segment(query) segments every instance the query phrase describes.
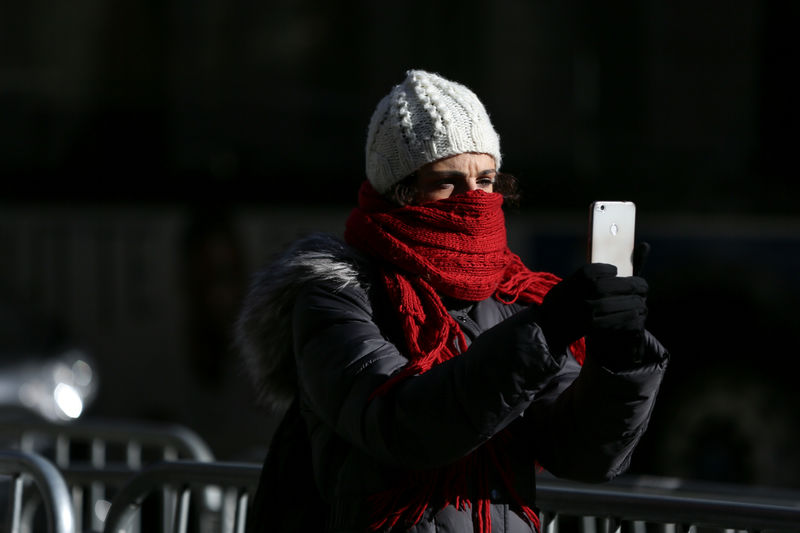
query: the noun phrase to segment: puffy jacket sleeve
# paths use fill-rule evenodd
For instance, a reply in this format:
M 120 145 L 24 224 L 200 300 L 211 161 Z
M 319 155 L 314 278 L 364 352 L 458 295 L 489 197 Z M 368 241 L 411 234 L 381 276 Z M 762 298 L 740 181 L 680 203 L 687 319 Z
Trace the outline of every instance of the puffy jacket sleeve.
M 596 362 L 589 351 L 582 368 L 571 356 L 560 372 L 537 397 L 512 429 L 515 436 L 527 439 L 527 449 L 532 451 L 541 465 L 556 476 L 583 481 L 595 482 L 609 480 L 628 469 L 633 451 L 646 429 L 669 358 L 668 351 L 647 331 L 646 338 L 647 363 L 624 371 L 612 372 Z
M 366 292 L 355 285 L 336 291 L 322 283 L 309 283 L 299 294 L 292 314 L 294 346 L 300 393 L 318 418 L 345 439 L 386 464 L 418 468 L 432 467 L 447 464 L 467 454 L 504 428 L 527 409 L 563 366 L 566 356 L 556 359 L 550 356 L 543 336 L 526 311 L 522 311 L 479 336 L 462 355 L 396 384 L 385 394 L 373 395 L 376 389 L 407 363 L 407 359 L 376 324 L 372 307 Z

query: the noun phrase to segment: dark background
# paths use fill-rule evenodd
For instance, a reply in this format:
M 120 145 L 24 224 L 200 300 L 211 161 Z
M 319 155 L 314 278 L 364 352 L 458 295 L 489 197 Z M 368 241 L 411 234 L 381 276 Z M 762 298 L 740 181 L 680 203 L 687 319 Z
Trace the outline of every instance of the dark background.
M 599 191 L 623 192 L 656 211 L 793 212 L 796 181 L 789 172 L 797 115 L 797 80 L 791 73 L 796 47 L 797 7 L 791 2 L 623 1 L 611 8 L 592 2 L 409 2 L 402 10 L 379 3 L 169 1 L 79 2 L 68 7 L 36 2 L 5 2 L 0 23 L 1 113 L 0 142 L 6 196 L 21 200 L 196 201 L 213 194 L 236 201 L 352 203 L 352 187 L 363 175 L 363 136 L 374 105 L 409 68 L 426 68 L 466 83 L 482 97 L 502 137 L 507 168 L 532 181 L 538 204 L 559 208 L 583 205 Z M 300 199 L 292 187 L 299 179 L 309 184 Z
M 800 486 L 800 462 L 796 448 L 798 400 L 793 372 L 798 316 L 800 241 L 795 163 L 798 121 L 797 42 L 797 2 L 719 1 L 528 2 L 519 0 L 382 3 L 377 1 L 101 1 L 55 4 L 40 1 L 4 2 L 0 8 L 0 210 L 11 213 L 0 235 L 7 242 L 5 288 L 35 309 L 44 298 L 56 319 L 64 301 L 47 294 L 46 286 L 8 266 L 29 247 L 19 222 L 65 208 L 67 220 L 91 211 L 93 228 L 123 211 L 145 219 L 148 213 L 175 210 L 188 226 L 184 241 L 175 241 L 175 254 L 193 258 L 192 231 L 200 235 L 270 214 L 289 206 L 300 220 L 328 207 L 346 213 L 363 178 L 363 146 L 367 123 L 377 101 L 413 67 L 431 70 L 470 86 L 483 100 L 501 137 L 505 169 L 522 179 L 524 199 L 520 220 L 569 220 L 568 228 L 554 229 L 552 222 L 522 235 L 520 255 L 562 275 L 578 265 L 583 227 L 573 227 L 593 199 L 629 199 L 639 205 L 640 235 L 654 246 L 645 274 L 652 285 L 650 327 L 673 352 L 673 362 L 653 423 L 633 463 L 634 472 L 785 486 Z M 186 345 L 223 348 L 239 289 L 234 282 L 233 295 L 217 318 L 219 340 L 204 338 L 211 328 L 200 325 Z M 253 258 L 231 265 L 227 274 L 240 281 L 260 263 Z M 110 407 L 100 402 L 98 413 L 150 416 L 152 410 Z M 156 261 L 143 243 L 135 258 Z

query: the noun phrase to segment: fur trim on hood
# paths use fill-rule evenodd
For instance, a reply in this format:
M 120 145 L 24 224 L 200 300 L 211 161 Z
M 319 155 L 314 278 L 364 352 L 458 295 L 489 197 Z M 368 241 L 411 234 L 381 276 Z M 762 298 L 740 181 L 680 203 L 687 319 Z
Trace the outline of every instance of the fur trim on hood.
M 292 314 L 295 301 L 300 289 L 309 281 L 316 280 L 331 283 L 339 290 L 351 285 L 365 285 L 359 274 L 362 269 L 358 265 L 365 260 L 357 252 L 335 236 L 323 233 L 315 233 L 296 241 L 273 262 L 254 276 L 236 325 L 236 343 L 248 373 L 254 383 L 259 403 L 276 410 L 286 408 L 296 393 L 297 377 L 293 351 L 292 326 Z

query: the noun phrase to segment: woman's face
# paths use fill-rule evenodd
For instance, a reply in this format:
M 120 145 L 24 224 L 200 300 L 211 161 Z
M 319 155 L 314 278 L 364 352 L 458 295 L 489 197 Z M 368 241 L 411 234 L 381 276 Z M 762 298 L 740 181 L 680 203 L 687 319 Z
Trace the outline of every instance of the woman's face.
M 485 192 L 492 192 L 497 173 L 495 159 L 488 154 L 478 153 L 463 153 L 426 164 L 417 171 L 416 187 L 418 192 L 414 203 L 420 204 L 431 202 L 473 190 L 481 190 Z

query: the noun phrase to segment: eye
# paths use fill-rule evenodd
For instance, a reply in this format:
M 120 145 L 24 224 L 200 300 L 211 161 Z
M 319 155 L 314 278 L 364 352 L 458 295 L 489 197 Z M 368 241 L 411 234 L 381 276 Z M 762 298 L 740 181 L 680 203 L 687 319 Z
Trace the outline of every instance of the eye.
M 485 189 L 491 187 L 495 184 L 496 180 L 494 174 L 487 174 L 477 179 L 476 182 L 478 186 Z

